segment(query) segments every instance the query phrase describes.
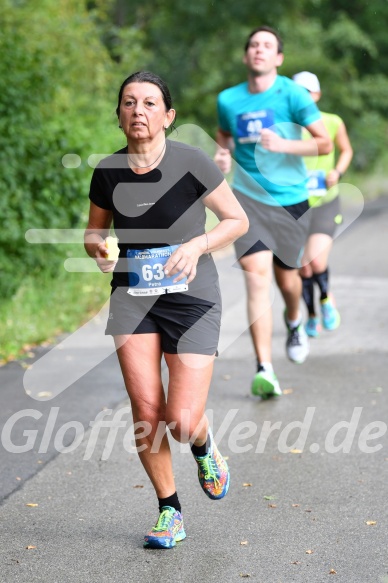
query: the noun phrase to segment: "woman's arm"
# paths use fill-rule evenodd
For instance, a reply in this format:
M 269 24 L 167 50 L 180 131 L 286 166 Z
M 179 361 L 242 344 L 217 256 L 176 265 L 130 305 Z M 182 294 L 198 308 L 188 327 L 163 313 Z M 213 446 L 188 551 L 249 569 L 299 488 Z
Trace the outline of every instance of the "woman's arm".
M 105 259 L 109 252 L 104 241 L 109 234 L 112 221 L 112 212 L 101 208 L 91 202 L 90 205 L 88 225 L 85 231 L 84 240 L 84 246 L 88 255 L 96 260 L 97 264 L 101 271 L 105 272 L 109 272 L 113 271 L 117 261 Z
M 238 238 L 248 231 L 249 222 L 245 212 L 235 197 L 226 180 L 223 180 L 221 184 L 213 191 L 203 199 L 205 206 L 215 213 L 220 222 L 210 231 L 203 235 L 198 236 L 183 244 L 174 252 L 166 263 L 164 269 L 165 273 L 173 275 L 179 273 L 175 281 L 178 281 L 187 276 L 187 283 L 193 280 L 196 274 L 196 269 L 199 257 L 203 254 L 217 250 L 227 246 L 232 243 Z

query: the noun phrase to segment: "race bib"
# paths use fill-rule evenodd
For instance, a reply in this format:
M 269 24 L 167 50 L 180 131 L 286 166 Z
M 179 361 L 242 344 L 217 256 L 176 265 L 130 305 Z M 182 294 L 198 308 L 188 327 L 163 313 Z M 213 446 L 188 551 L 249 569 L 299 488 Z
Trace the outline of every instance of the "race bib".
M 178 245 L 164 247 L 140 250 L 135 250 L 129 249 L 127 253 L 129 284 L 128 294 L 136 296 L 148 296 L 187 291 L 189 286 L 186 283 L 187 277 L 177 283 L 173 282 L 177 275 L 169 276 L 165 275 L 163 268 L 168 259 L 178 246 Z
M 268 128 L 274 125 L 274 114 L 273 110 L 269 109 L 239 114 L 237 117 L 237 139 L 239 143 L 256 143 L 261 141 L 261 130 L 264 128 Z
M 323 196 L 327 193 L 326 180 L 326 175 L 325 171 L 321 170 L 315 170 L 313 171 L 308 171 L 308 177 L 307 186 L 310 196 Z

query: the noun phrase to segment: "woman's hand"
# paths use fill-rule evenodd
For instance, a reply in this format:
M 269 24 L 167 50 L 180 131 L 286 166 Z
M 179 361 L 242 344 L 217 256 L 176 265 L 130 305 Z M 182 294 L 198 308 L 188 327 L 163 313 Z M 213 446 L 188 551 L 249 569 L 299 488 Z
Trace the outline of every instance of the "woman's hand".
M 97 244 L 97 247 L 95 255 L 95 259 L 98 266 L 100 270 L 104 273 L 113 272 L 115 267 L 117 263 L 117 259 L 113 260 L 106 259 L 109 253 L 109 250 L 106 244 L 105 240 L 104 240 Z
M 207 236 L 204 234 L 189 241 L 179 246 L 172 254 L 169 258 L 164 267 L 165 276 L 171 276 L 178 274 L 176 278 L 173 280 L 175 284 L 187 276 L 187 283 L 190 283 L 195 278 L 197 271 L 197 265 L 200 256 L 207 251 Z

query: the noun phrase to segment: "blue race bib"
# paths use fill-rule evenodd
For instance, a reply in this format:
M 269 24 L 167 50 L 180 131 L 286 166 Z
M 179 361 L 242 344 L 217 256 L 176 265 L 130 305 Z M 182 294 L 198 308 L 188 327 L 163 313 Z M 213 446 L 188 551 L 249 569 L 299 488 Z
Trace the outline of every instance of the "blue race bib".
M 237 134 L 237 139 L 239 143 L 256 143 L 261 141 L 261 130 L 264 128 L 269 128 L 274 125 L 274 113 L 272 109 L 268 109 L 266 110 L 262 110 L 240 114 L 237 117 L 237 126 L 236 130 Z
M 129 284 L 128 294 L 136 296 L 146 296 L 157 295 L 187 291 L 189 286 L 186 283 L 187 277 L 181 280 L 177 283 L 172 282 L 178 275 L 168 276 L 165 275 L 163 268 L 168 259 L 180 245 L 174 245 L 158 248 L 135 250 L 129 249 L 127 253 Z
M 308 171 L 308 175 L 307 188 L 309 192 L 309 196 L 317 196 L 315 197 L 323 196 L 327 193 L 326 180 L 326 175 L 325 171 L 321 170 L 316 170 L 312 171 Z

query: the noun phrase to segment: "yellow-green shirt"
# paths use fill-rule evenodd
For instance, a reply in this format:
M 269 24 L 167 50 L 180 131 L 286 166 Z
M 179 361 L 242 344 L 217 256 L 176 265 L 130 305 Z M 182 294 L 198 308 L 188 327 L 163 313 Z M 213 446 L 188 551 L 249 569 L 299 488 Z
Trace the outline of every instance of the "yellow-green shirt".
M 326 185 L 326 177 L 329 172 L 335 168 L 335 147 L 328 155 L 304 157 L 304 160 L 309 177 L 307 186 L 309 191 L 309 206 L 320 206 L 334 200 L 338 195 L 339 190 L 337 186 L 332 187 L 328 192 Z M 340 126 L 343 122 L 339 115 L 321 112 L 322 118 L 331 140 L 334 142 Z M 306 138 L 311 136 L 306 131 Z

